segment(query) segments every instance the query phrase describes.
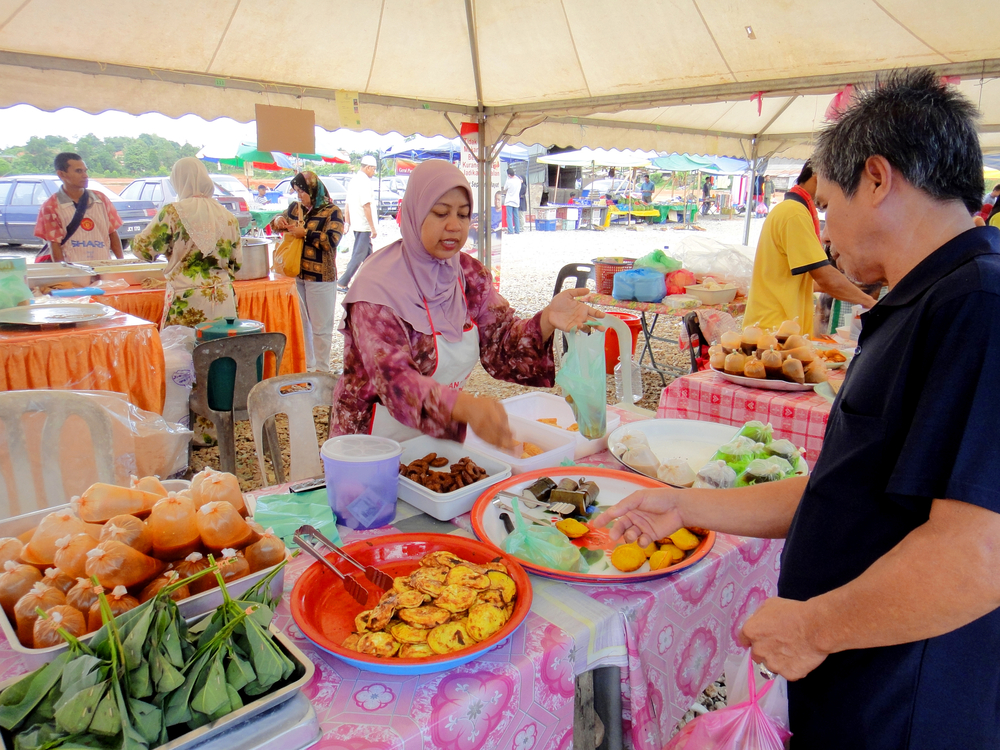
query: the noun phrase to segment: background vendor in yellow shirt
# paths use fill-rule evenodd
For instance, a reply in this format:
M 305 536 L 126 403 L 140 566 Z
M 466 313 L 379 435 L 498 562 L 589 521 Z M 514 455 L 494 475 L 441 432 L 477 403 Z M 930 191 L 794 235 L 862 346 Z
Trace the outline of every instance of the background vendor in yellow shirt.
M 814 201 L 817 178 L 807 160 L 793 188 L 786 193 L 785 199 L 771 210 L 764 223 L 756 251 L 752 280 L 744 320 L 746 325 L 757 324 L 764 328 L 776 329 L 784 320 L 798 319 L 803 333 L 812 334 L 814 310 L 813 292 L 820 290 L 838 299 L 870 308 L 878 302 L 860 290 L 832 265 L 819 240 L 819 221 Z

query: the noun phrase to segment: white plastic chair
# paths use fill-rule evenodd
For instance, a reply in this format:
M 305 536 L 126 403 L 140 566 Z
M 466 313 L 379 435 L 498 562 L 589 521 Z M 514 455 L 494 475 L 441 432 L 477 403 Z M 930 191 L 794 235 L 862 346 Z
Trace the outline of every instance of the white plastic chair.
M 287 414 L 290 451 L 290 476 L 285 478 L 278 441 L 267 441 L 277 484 L 319 476 L 323 471 L 319 456 L 313 410 L 318 406 L 332 409 L 332 396 L 338 377 L 325 373 L 303 373 L 270 378 L 255 385 L 248 394 L 247 404 L 258 463 L 263 481 L 267 482 L 262 439 L 265 427 L 273 428 L 275 414 Z M 293 391 L 290 386 L 306 386 Z
M 26 390 L 0 393 L 0 418 L 6 438 L 13 475 L 14 492 L 9 488 L 4 476 L 0 472 L 0 519 L 66 503 L 69 499 L 64 490 L 61 468 L 60 437 L 66 419 L 75 415 L 86 422 L 94 449 L 98 482 L 114 483 L 114 462 L 111 419 L 105 411 L 85 396 L 68 391 L 48 390 Z M 32 462 L 21 419 L 25 413 L 45 412 L 46 418 L 41 437 L 41 463 L 44 491 L 41 496 L 37 493 L 32 472 Z

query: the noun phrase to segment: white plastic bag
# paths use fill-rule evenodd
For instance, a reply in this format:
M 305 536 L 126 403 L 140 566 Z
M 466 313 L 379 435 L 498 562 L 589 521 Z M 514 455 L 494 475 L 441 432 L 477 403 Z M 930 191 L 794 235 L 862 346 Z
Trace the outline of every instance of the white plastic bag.
M 729 245 L 710 238 L 697 235 L 689 235 L 680 238 L 679 245 L 672 249 L 672 255 L 683 263 L 684 268 L 694 273 L 696 277 L 713 276 L 717 281 L 735 284 L 741 294 L 745 296 L 749 290 L 753 269 L 754 249 L 740 245 Z
M 166 421 L 189 427 L 189 396 L 195 380 L 192 352 L 196 344 L 196 335 L 194 329 L 183 326 L 166 326 L 160 334 L 164 353 L 166 388 L 163 416 Z

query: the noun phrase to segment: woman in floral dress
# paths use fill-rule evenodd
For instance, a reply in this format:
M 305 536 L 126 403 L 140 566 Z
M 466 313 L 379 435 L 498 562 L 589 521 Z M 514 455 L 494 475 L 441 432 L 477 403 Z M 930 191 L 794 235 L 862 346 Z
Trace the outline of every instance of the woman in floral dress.
M 509 447 L 513 442 L 505 411 L 499 402 L 461 390 L 477 361 L 495 378 L 530 386 L 553 386 L 555 371 L 552 342 L 554 331 L 585 327 L 587 319 L 604 315 L 577 300 L 587 289 L 568 289 L 555 296 L 547 307 L 529 319 L 518 319 L 507 301 L 495 290 L 489 270 L 464 251 L 471 223 L 472 191 L 462 172 L 446 161 L 430 160 L 419 165 L 410 176 L 401 211 L 401 240 L 372 255 L 362 266 L 344 301 L 344 372 L 335 389 L 330 435 L 369 433 L 401 440 L 421 433 L 462 442 L 469 425 L 479 437 L 495 445 Z
M 166 270 L 166 296 L 161 327 L 176 325 L 192 327 L 204 321 L 238 315 L 232 281 L 242 262 L 242 252 L 238 220 L 213 198 L 214 185 L 204 164 L 195 157 L 185 157 L 175 163 L 170 176 L 170 181 L 178 197 L 177 201 L 163 206 L 154 220 L 133 240 L 132 251 L 138 257 L 151 261 L 161 254 L 169 261 Z

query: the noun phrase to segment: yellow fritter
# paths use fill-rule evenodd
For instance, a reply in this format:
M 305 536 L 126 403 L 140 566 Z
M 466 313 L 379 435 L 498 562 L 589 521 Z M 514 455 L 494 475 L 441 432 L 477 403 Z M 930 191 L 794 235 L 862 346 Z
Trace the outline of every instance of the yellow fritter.
M 429 630 L 414 627 L 403 622 L 396 622 L 390 626 L 389 633 L 402 644 L 422 643 L 426 643 Z
M 507 619 L 503 610 L 488 604 L 476 604 L 470 608 L 466 628 L 469 634 L 477 641 L 485 640 L 500 630 Z
M 357 645 L 357 651 L 364 654 L 381 658 L 387 658 L 392 656 L 398 651 L 400 644 L 389 633 L 381 632 L 367 633 L 361 636 Z
M 424 567 L 413 571 L 410 576 L 410 585 L 414 588 L 433 597 L 439 595 L 446 579 L 449 573 L 449 569 L 442 567 Z
M 368 622 L 368 629 L 373 632 L 383 630 L 391 619 L 396 610 L 397 596 L 394 592 L 390 596 L 379 602 L 369 615 Z
M 435 653 L 445 654 L 461 650 L 475 643 L 462 622 L 450 622 L 434 628 L 428 634 L 428 645 Z
M 571 539 L 575 539 L 584 536 L 590 532 L 589 526 L 572 518 L 566 518 L 555 524 L 555 528 Z
M 672 563 L 680 562 L 685 556 L 685 552 L 672 543 L 661 544 L 660 551 L 667 552 L 671 557 Z
M 455 584 L 448 584 L 443 589 L 441 593 L 435 600 L 435 605 L 452 613 L 459 613 L 467 610 L 477 601 L 477 591 L 468 587 Z
M 426 595 L 419 591 L 410 589 L 412 590 L 398 594 L 396 603 L 397 609 L 405 609 L 418 607 L 423 605 L 426 599 Z
M 489 604 L 499 608 L 504 607 L 506 603 L 500 590 L 501 589 L 491 589 L 479 593 L 478 596 L 477 603 L 482 604 Z
M 462 565 L 452 568 L 445 579 L 445 583 L 449 585 L 459 585 L 478 590 L 485 590 L 490 588 L 490 579 L 485 575 L 475 571 L 465 565 Z
M 398 654 L 399 658 L 424 658 L 434 656 L 435 652 L 424 642 L 422 643 L 405 643 L 401 645 Z
M 414 590 L 410 583 L 409 575 L 404 577 L 397 577 L 393 579 L 393 589 L 398 593 L 403 593 Z
M 498 560 L 494 560 L 486 563 L 482 566 L 488 571 L 497 571 L 503 573 L 507 573 L 508 571 L 506 565 L 502 561 Z
M 420 562 L 421 567 L 445 567 L 449 569 L 466 563 L 452 552 L 442 550 L 438 550 L 427 554 Z
M 633 572 L 642 566 L 646 562 L 647 557 L 643 549 L 633 543 L 620 545 L 613 550 L 610 558 L 612 565 L 620 571 L 625 572 Z
M 425 605 L 417 608 L 399 610 L 398 615 L 399 619 L 406 623 L 419 628 L 430 629 L 440 625 L 449 621 L 451 617 L 451 613 L 441 608 L 431 605 Z
M 357 646 L 361 636 L 357 633 L 352 633 L 342 642 L 342 647 L 348 650 L 357 651 Z
M 366 610 L 355 616 L 355 628 L 358 634 L 363 634 L 368 632 L 368 619 L 372 610 Z
M 701 540 L 686 528 L 682 528 L 670 535 L 670 539 L 680 550 L 689 551 L 695 549 L 699 544 Z
M 499 590 L 505 603 L 508 603 L 514 599 L 516 595 L 516 586 L 512 578 L 508 574 L 495 571 L 490 571 L 486 574 L 490 582 L 490 589 Z

